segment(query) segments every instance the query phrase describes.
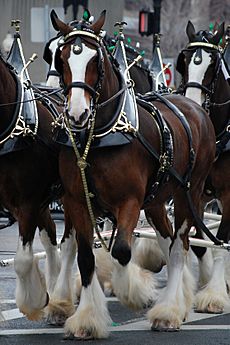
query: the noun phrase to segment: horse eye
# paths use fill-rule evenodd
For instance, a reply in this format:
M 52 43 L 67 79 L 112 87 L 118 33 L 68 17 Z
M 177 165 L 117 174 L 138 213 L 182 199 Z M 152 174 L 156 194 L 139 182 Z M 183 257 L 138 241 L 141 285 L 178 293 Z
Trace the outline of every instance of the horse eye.
M 211 54 L 210 55 L 211 61 L 210 62 L 211 64 L 215 63 L 216 58 L 214 58 L 216 57 Z
M 93 57 L 91 61 L 93 62 L 91 63 L 97 63 L 98 61 L 98 56 L 97 55 Z

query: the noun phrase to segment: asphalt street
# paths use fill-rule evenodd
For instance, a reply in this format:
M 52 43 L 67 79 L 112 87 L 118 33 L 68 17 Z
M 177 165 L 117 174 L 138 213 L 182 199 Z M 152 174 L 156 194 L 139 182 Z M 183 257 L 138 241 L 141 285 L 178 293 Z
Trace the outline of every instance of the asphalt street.
M 113 322 L 110 328 L 110 335 L 108 339 L 98 340 L 89 340 L 87 344 L 108 344 L 112 345 L 119 344 L 142 345 L 146 344 L 163 345 L 229 345 L 230 343 L 230 307 L 225 310 L 224 314 L 219 315 L 215 314 L 199 314 L 191 311 L 188 319 L 182 326 L 180 332 L 154 332 L 150 330 L 150 326 L 145 316 L 146 310 L 139 312 L 134 312 L 121 305 L 119 301 L 113 296 L 108 299 L 108 306 Z M 0 307 L 6 320 L 0 323 L 0 345 L 22 345 L 26 344 L 33 345 L 42 345 L 73 344 L 77 340 L 63 340 L 63 328 L 48 325 L 43 321 L 35 322 L 29 321 L 19 312 L 15 303 L 14 291 L 15 289 L 15 274 L 13 268 L 13 264 L 5 267 L 0 267 Z M 13 258 L 17 244 L 17 223 L 9 228 L 0 231 L 0 260 Z M 166 271 L 163 269 L 157 276 L 160 284 L 164 285 L 166 278 Z M 34 245 L 34 252 L 43 251 L 37 233 Z M 58 236 L 61 236 L 63 229 L 63 221 L 56 221 Z M 41 267 L 43 267 L 43 263 L 41 259 Z M 79 345 L 84 341 L 78 341 Z

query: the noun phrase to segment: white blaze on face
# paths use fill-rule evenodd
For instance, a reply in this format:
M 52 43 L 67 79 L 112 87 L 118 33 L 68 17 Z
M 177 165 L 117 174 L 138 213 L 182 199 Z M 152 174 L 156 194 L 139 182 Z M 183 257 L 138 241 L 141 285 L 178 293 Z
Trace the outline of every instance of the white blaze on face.
M 96 55 L 96 51 L 88 47 L 84 44 L 82 44 L 82 52 L 78 55 L 73 53 L 72 48 L 68 61 L 72 75 L 72 82 L 85 82 L 85 77 L 87 64 L 92 58 L 92 57 Z M 74 117 L 75 120 L 78 121 L 81 115 L 87 110 L 89 111 L 90 103 L 89 97 L 86 98 L 85 91 L 83 88 L 74 88 L 74 87 L 70 90 L 72 91 L 70 100 L 69 105 L 69 112 L 70 116 Z
M 50 67 L 50 71 L 56 71 L 55 66 L 55 54 L 58 47 L 58 42 L 60 38 L 58 36 L 58 38 L 52 41 L 49 46 L 49 50 L 51 51 L 52 57 L 52 62 Z M 51 75 L 47 78 L 46 85 L 47 86 L 57 88 L 59 87 L 59 78 L 60 77 Z
M 200 84 L 202 84 L 203 79 L 209 65 L 210 65 L 211 59 L 210 54 L 202 50 L 202 61 L 200 64 L 196 65 L 194 62 L 194 58 L 196 54 L 196 52 L 195 51 L 192 57 L 188 69 L 188 82 L 196 82 Z M 190 87 L 188 87 L 186 91 L 186 92 L 185 96 L 193 100 L 200 105 L 202 105 L 203 101 L 202 96 L 202 90 L 198 88 Z

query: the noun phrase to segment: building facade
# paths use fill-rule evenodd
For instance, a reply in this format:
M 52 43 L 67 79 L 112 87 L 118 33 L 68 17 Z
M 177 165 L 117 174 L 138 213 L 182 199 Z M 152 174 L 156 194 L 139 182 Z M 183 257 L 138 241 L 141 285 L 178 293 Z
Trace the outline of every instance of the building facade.
M 45 44 L 48 40 L 56 34 L 52 27 L 49 15 L 51 10 L 54 9 L 62 19 L 66 22 L 73 20 L 73 10 L 72 6 L 68 6 L 66 15 L 64 13 L 63 0 L 0 0 L 0 43 L 2 52 L 4 53 L 3 49 L 4 45 L 3 42 L 9 33 L 13 35 L 15 31 L 13 27 L 11 27 L 11 20 L 18 19 L 21 21 L 20 26 L 20 31 L 26 62 L 35 52 L 39 57 L 29 66 L 29 74 L 33 83 L 45 83 L 48 67 L 43 58 L 43 52 Z M 107 0 L 88 0 L 88 8 L 96 19 L 104 9 L 107 9 L 105 28 L 108 33 L 112 34 L 114 30 L 114 23 L 123 19 L 124 0 L 109 1 Z M 81 18 L 83 11 L 83 7 L 79 5 L 78 18 Z

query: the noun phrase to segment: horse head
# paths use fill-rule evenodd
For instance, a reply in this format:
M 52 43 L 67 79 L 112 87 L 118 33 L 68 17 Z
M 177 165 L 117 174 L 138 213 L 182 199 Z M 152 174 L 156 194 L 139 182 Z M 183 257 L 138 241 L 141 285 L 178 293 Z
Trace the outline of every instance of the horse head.
M 55 61 L 54 57 L 56 52 L 58 48 L 58 43 L 62 35 L 61 34 L 58 30 L 58 29 L 53 18 L 57 16 L 55 11 L 53 10 L 52 9 L 50 17 L 56 31 L 58 31 L 57 36 L 53 37 L 46 43 L 43 54 L 43 58 L 47 63 L 49 66 L 49 70 L 47 74 L 46 86 L 56 88 L 58 88 L 60 83 L 60 75 L 55 68 Z M 76 27 L 79 23 L 80 21 L 83 25 L 84 22 L 92 22 L 94 18 L 86 8 L 84 11 L 83 18 L 80 20 L 82 21 L 74 20 L 68 23 L 73 27 Z
M 49 70 L 47 74 L 46 86 L 51 87 L 58 88 L 59 86 L 60 75 L 59 74 L 56 70 L 55 67 L 55 62 L 54 58 L 56 51 L 58 48 L 58 42 L 60 38 L 60 34 L 50 39 L 47 43 L 45 47 L 43 55 L 43 59 L 47 62 L 49 66 Z
M 76 125 L 81 127 L 85 126 L 92 114 L 93 104 L 98 100 L 103 74 L 103 58 L 101 38 L 100 33 L 105 20 L 105 11 L 103 11 L 97 21 L 92 24 L 79 22 L 79 24 L 74 27 L 63 22 L 51 11 L 52 24 L 58 29 L 63 37 L 59 41 L 59 46 L 55 56 L 55 67 L 61 76 L 65 94 L 66 94 L 68 101 L 68 111 L 70 119 L 74 120 Z
M 221 57 L 221 49 L 218 44 L 220 40 L 224 33 L 224 23 L 221 24 L 218 29 L 214 34 L 212 32 L 201 30 L 196 33 L 193 24 L 189 21 L 187 25 L 186 31 L 189 41 L 187 47 L 179 54 L 176 67 L 178 72 L 182 75 L 186 90 L 191 87 L 197 87 L 204 92 L 208 92 L 215 77 L 217 72 L 219 72 Z M 202 104 L 201 98 L 196 100 L 200 105 Z
M 189 21 L 187 25 L 186 31 L 189 41 L 187 47 L 179 54 L 177 62 L 177 70 L 182 76 L 185 95 L 204 107 L 206 110 L 210 112 L 210 116 L 213 117 L 213 105 L 225 103 L 230 97 L 230 89 L 227 80 L 229 77 L 227 68 L 223 58 L 222 49 L 219 45 L 220 40 L 224 34 L 224 23 L 222 23 L 214 33 L 207 31 L 201 30 L 196 33 L 193 24 Z

